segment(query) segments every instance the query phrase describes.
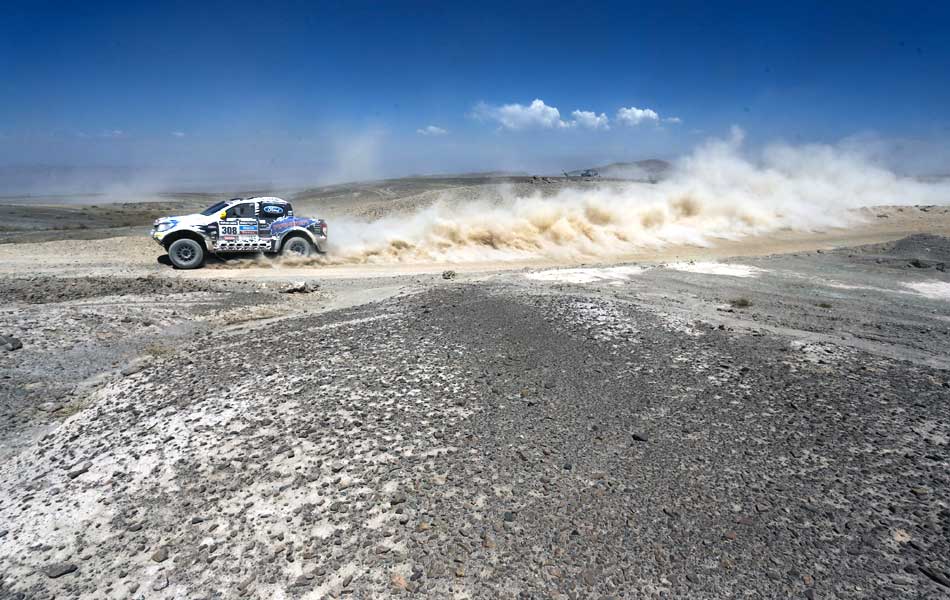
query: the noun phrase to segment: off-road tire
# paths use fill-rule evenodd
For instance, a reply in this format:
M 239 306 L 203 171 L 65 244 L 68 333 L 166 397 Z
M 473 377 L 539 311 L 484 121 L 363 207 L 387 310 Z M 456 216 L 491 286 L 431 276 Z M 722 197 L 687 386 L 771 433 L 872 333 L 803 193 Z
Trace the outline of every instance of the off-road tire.
M 195 240 L 188 238 L 183 238 L 173 242 L 168 248 L 168 255 L 171 262 L 177 269 L 193 269 L 200 268 L 205 263 L 205 250 L 203 246 Z
M 311 256 L 314 251 L 313 243 L 301 236 L 294 236 L 285 241 L 281 249 L 281 256 L 286 257 L 296 257 L 305 258 Z

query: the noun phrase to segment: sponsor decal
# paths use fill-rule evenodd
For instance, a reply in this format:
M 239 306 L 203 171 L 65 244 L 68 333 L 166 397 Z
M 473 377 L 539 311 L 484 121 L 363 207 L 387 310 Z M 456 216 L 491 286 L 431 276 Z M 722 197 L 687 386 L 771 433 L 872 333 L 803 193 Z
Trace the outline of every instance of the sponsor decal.
M 247 222 L 246 220 L 241 222 L 222 223 L 217 226 L 221 237 L 226 240 L 231 240 L 235 239 L 239 236 L 245 238 L 258 236 L 258 225 L 254 222 Z
M 305 228 L 315 222 L 314 219 L 290 217 L 285 217 L 274 221 L 271 225 L 271 231 L 274 233 L 279 233 L 295 227 L 301 227 Z
M 283 215 L 285 211 L 283 207 L 275 205 L 267 205 L 263 207 L 263 212 L 274 215 Z

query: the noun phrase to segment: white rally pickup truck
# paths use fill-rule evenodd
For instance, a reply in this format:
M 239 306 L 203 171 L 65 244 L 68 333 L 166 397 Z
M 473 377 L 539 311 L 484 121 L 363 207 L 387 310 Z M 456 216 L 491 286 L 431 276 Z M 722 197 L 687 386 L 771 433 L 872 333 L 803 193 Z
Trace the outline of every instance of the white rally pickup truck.
M 217 255 L 240 252 L 258 252 L 307 257 L 316 252 L 326 252 L 327 224 L 324 220 L 295 216 L 291 203 L 276 197 L 233 198 L 216 203 L 199 213 L 159 218 L 154 222 L 151 237 L 166 249 L 171 263 L 178 269 L 192 269 L 202 267 L 208 253 Z

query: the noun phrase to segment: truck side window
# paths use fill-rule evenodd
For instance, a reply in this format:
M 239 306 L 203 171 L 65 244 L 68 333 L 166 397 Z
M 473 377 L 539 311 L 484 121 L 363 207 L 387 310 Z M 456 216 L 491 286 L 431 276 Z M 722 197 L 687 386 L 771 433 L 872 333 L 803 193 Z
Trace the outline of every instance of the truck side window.
M 242 203 L 232 207 L 226 211 L 226 218 L 230 219 L 233 218 L 252 218 L 256 216 L 255 203 Z

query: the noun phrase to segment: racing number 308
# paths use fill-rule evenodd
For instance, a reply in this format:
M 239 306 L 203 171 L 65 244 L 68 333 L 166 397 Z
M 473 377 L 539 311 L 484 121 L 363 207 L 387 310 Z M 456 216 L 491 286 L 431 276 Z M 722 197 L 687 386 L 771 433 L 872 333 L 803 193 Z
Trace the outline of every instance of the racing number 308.
M 238 235 L 238 226 L 234 225 L 228 225 L 224 226 L 221 226 L 221 235 Z

